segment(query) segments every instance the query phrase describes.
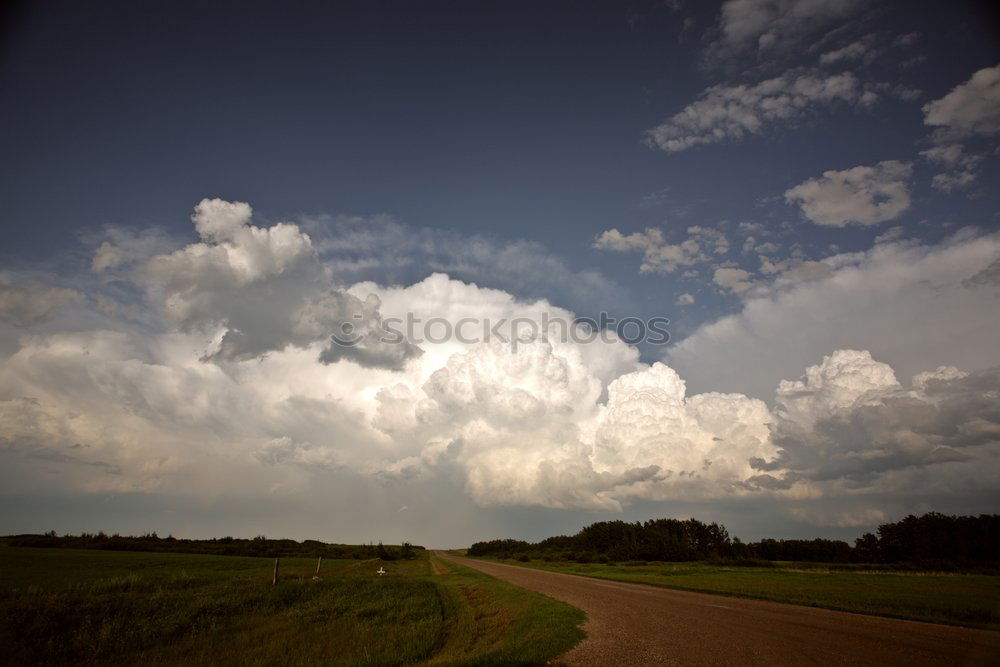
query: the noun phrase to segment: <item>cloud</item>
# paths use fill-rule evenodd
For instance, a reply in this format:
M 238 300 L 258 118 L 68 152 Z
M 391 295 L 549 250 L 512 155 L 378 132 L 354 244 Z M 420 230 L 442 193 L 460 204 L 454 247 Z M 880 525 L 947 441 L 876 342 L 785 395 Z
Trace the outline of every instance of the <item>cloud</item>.
M 597 249 L 621 252 L 638 252 L 642 254 L 641 273 L 672 273 L 679 267 L 696 265 L 709 260 L 708 251 L 717 255 L 729 253 L 730 245 L 724 234 L 718 230 L 699 226 L 692 226 L 687 229 L 689 237 L 680 243 L 674 244 L 667 242 L 661 230 L 656 228 L 647 228 L 645 231 L 624 235 L 616 227 L 605 231 L 596 238 L 592 246 Z
M 956 491 L 968 484 L 989 488 L 989 479 L 998 472 L 996 454 L 1000 445 L 1000 409 L 991 397 L 1000 392 L 1000 369 L 996 368 L 969 374 L 948 366 L 917 375 L 908 389 L 899 384 L 890 366 L 874 361 L 868 352 L 843 350 L 824 358 L 821 364 L 808 368 L 802 380 L 781 382 L 777 393 L 773 442 L 781 451 L 773 460 L 756 459 L 752 464 L 766 473 L 758 480 L 772 486 L 790 486 L 798 481 L 834 482 L 855 491 L 904 484 L 910 489 L 931 470 L 954 473 L 955 466 L 961 466 L 966 475 L 938 475 L 933 485 Z
M 903 102 L 913 102 L 922 97 L 924 93 L 921 89 L 903 84 L 897 84 L 887 88 L 890 95 Z M 878 85 L 875 87 L 879 90 L 885 90 L 882 86 Z
M 79 473 L 102 476 L 122 474 L 122 470 L 118 465 L 102 460 L 100 454 L 76 441 L 74 430 L 68 427 L 68 420 L 82 421 L 85 417 L 65 415 L 55 408 L 43 405 L 35 398 L 21 397 L 8 400 L 0 400 L 0 453 L 15 454 L 41 465 L 57 465 Z
M 716 229 L 699 226 L 692 226 L 687 228 L 687 232 L 692 238 L 696 240 L 703 246 L 711 249 L 714 254 L 720 255 L 728 253 L 730 249 L 729 241 L 725 235 L 720 231 Z
M 930 162 L 945 167 L 948 171 L 937 174 L 932 178 L 932 186 L 944 192 L 951 192 L 957 189 L 964 189 L 973 183 L 977 176 L 976 170 L 982 160 L 981 156 L 968 154 L 962 144 L 956 143 L 947 143 L 919 152 Z
M 929 102 L 923 106 L 924 124 L 938 128 L 938 139 L 943 140 L 958 140 L 978 135 L 995 135 L 1000 133 L 1000 65 L 982 69 L 973 74 L 968 81 L 958 85 L 942 98 Z
M 651 144 L 667 152 L 679 152 L 699 145 L 741 140 L 749 136 L 760 134 L 779 124 L 786 124 L 804 117 L 818 108 L 838 104 L 867 106 L 878 98 L 872 91 L 864 91 L 856 77 L 849 72 L 828 76 L 801 70 L 793 70 L 776 77 L 751 85 L 716 85 L 705 90 L 698 99 L 662 123 L 647 132 L 647 137 Z
M 655 499 L 678 497 L 685 494 L 715 496 L 729 494 L 750 472 L 749 461 L 757 452 L 771 450 L 768 429 L 770 414 L 764 403 L 744 396 L 713 393 L 687 397 L 684 382 L 673 369 L 658 363 L 645 369 L 621 376 L 609 385 L 607 402 L 595 433 L 593 461 L 598 471 L 632 479 L 615 490 L 623 495 Z
M 296 442 L 287 436 L 268 440 L 253 451 L 253 457 L 265 465 L 277 465 L 290 463 L 313 469 L 326 469 L 337 466 L 339 460 L 337 449 L 332 445 L 315 446 L 307 442 L 302 443 Z
M 797 381 L 781 380 L 777 390 L 777 413 L 782 423 L 795 425 L 811 431 L 819 420 L 826 418 L 840 410 L 851 407 L 871 393 L 892 390 L 898 386 L 894 372 L 889 365 L 873 360 L 869 351 L 839 350 L 823 358 L 821 363 L 807 368 L 803 377 Z
M 114 268 L 120 265 L 125 261 L 125 257 L 121 249 L 105 241 L 97 249 L 92 260 L 92 270 L 99 273 L 109 269 Z
M 379 396 L 384 408 L 396 415 L 379 423 L 393 424 L 392 437 L 403 440 L 416 434 L 428 443 L 423 450 L 391 467 L 396 474 L 411 475 L 433 467 L 454 466 L 464 474 L 468 495 L 481 505 L 531 505 L 562 508 L 577 507 L 598 510 L 620 510 L 624 499 L 726 495 L 751 472 L 748 458 L 774 449 L 768 445 L 768 411 L 764 403 L 740 396 L 715 395 L 685 396 L 683 380 L 661 363 L 619 376 L 606 386 L 607 403 L 597 403 L 604 387 L 570 356 L 539 340 L 515 354 L 505 345 L 484 345 L 452 357 L 416 392 L 397 390 Z M 414 411 L 409 417 L 399 418 L 402 410 Z
M 29 493 L 40 485 L 53 485 L 76 498 L 118 497 L 213 508 L 223 501 L 238 505 L 257 520 L 264 509 L 278 506 L 288 519 L 306 498 L 323 505 L 354 503 L 358 522 L 408 506 L 412 515 L 446 512 L 479 517 L 468 506 L 545 508 L 530 511 L 618 512 L 639 501 L 703 504 L 704 508 L 767 502 L 814 520 L 848 522 L 869 515 L 873 495 L 888 487 L 901 508 L 929 486 L 954 499 L 968 479 L 973 489 L 988 489 L 996 456 L 994 389 L 996 276 L 1000 240 L 966 231 L 939 247 L 883 242 L 869 252 L 824 259 L 825 274 L 810 281 L 789 277 L 745 293 L 743 315 L 699 330 L 668 363 L 642 364 L 637 350 L 614 337 L 589 341 L 551 334 L 520 341 L 424 341 L 405 364 L 322 363 L 328 340 L 268 321 L 251 288 L 262 287 L 278 311 L 306 321 L 335 307 L 315 296 L 334 284 L 309 235 L 296 225 L 254 228 L 252 211 L 217 201 L 196 210 L 200 242 L 107 270 L 138 281 L 162 316 L 135 323 L 112 312 L 93 328 L 91 319 L 19 335 L 14 350 L 0 358 L 0 468 L 7 493 Z M 435 273 L 413 284 L 358 283 L 336 290 L 340 304 L 357 302 L 382 318 L 509 320 L 575 319 L 571 311 Z M 237 321 L 253 340 L 269 341 L 267 354 L 216 356 Z M 706 256 L 728 246 L 705 228 L 691 228 Z M 918 376 L 905 388 L 894 379 L 908 369 Z M 156 270 L 165 272 L 159 291 L 147 281 Z M 732 388 L 740 383 L 764 387 L 759 393 Z M 782 267 L 782 276 L 809 264 Z
M 38 397 L 0 400 L 0 455 L 28 478 L 59 468 L 63 484 L 83 491 L 176 494 L 236 493 L 294 495 L 311 479 L 333 474 L 360 476 L 374 483 L 405 485 L 443 475 L 458 478 L 468 497 L 481 506 L 524 506 L 615 512 L 634 500 L 709 499 L 804 492 L 803 485 L 834 483 L 810 489 L 810 497 L 840 497 L 838 488 L 899 471 L 983 461 L 977 452 L 995 452 L 997 413 L 990 396 L 998 376 L 944 369 L 916 376 L 911 391 L 899 388 L 892 369 L 863 352 L 838 351 L 807 371 L 802 380 L 780 383 L 774 413 L 763 401 L 740 394 L 689 394 L 679 374 L 665 364 L 637 365 L 634 352 L 620 343 L 581 344 L 536 339 L 514 349 L 497 341 L 433 349 L 404 371 L 322 365 L 307 351 L 290 348 L 228 374 L 215 365 L 198 361 L 187 337 L 173 333 L 152 341 L 110 331 L 37 337 L 0 366 L 0 378 L 11 393 Z M 475 301 L 499 312 L 529 312 L 531 307 L 494 291 L 436 277 L 385 295 L 386 304 L 410 299 L 429 308 L 431 297 L 464 296 L 457 308 L 475 308 Z M 862 418 L 873 439 L 858 436 L 855 421 Z M 442 298 L 437 307 L 455 307 L 455 301 Z M 900 402 L 914 397 L 925 402 L 915 406 Z M 928 401 L 934 401 L 935 418 L 929 418 Z M 910 431 L 926 439 L 914 444 Z
M 250 360 L 291 345 L 305 347 L 316 341 L 328 340 L 332 334 L 348 334 L 358 342 L 350 347 L 328 343 L 318 358 L 328 364 L 345 358 L 365 365 L 397 367 L 419 354 L 419 349 L 410 345 L 393 345 L 382 342 L 383 329 L 377 296 L 361 299 L 334 288 L 332 277 L 320 261 L 309 237 L 296 224 L 280 223 L 264 228 L 250 225 L 252 210 L 246 203 L 204 199 L 196 206 L 192 221 L 202 241 L 170 253 L 151 257 L 138 274 L 152 301 L 160 304 L 164 316 L 187 332 L 199 331 L 218 338 L 217 349 L 206 356 L 217 361 Z
M 783 260 L 773 261 L 765 255 L 758 255 L 760 266 L 758 275 L 751 271 L 733 266 L 721 266 L 714 269 L 713 282 L 728 292 L 745 297 L 780 289 L 785 289 L 797 283 L 825 278 L 831 274 L 831 266 L 825 262 L 802 259 L 798 257 L 790 257 Z
M 591 415 L 602 386 L 574 357 L 561 355 L 549 343 L 537 341 L 521 345 L 516 353 L 509 346 L 496 342 L 453 355 L 416 392 L 405 408 L 413 411 L 411 422 L 429 443 L 422 451 L 419 460 L 433 465 L 450 461 L 464 472 L 466 492 L 480 505 L 535 505 L 616 509 L 618 502 L 600 495 L 603 484 L 587 461 L 577 425 Z M 396 430 L 394 436 L 407 439 L 407 432 Z M 402 409 L 398 402 L 392 409 Z
M 920 152 L 920 155 L 924 157 L 929 161 L 950 168 L 972 168 L 981 158 L 977 156 L 971 156 L 966 154 L 963 145 L 956 143 L 939 145 Z
M 203 199 L 195 208 L 195 212 L 191 218 L 200 237 L 206 241 L 218 243 L 237 240 L 246 230 L 251 229 L 249 225 L 252 215 L 252 208 L 246 202 L 229 202 L 218 199 Z M 291 252 L 295 254 L 297 249 L 293 248 Z M 274 228 L 278 231 L 284 228 Z M 295 238 L 290 234 L 289 239 Z
M 975 182 L 983 156 L 969 153 L 961 142 L 970 140 L 978 136 L 991 136 L 1000 134 L 1000 65 L 990 68 L 984 68 L 974 73 L 969 80 L 957 86 L 946 95 L 923 106 L 925 124 L 936 128 L 931 138 L 937 145 L 919 153 L 930 162 L 943 167 L 945 171 L 935 174 L 932 179 L 932 187 L 946 193 L 968 188 Z
M 594 403 L 599 387 L 575 364 L 543 342 L 526 346 L 527 356 L 518 358 L 503 346 L 481 347 L 451 358 L 415 395 L 395 394 L 393 411 L 405 405 L 416 412 L 410 423 L 430 437 L 424 450 L 392 467 L 396 474 L 426 474 L 421 470 L 455 467 L 465 478 L 467 492 L 480 506 L 520 505 L 614 511 L 635 500 L 704 499 L 775 493 L 795 497 L 829 497 L 833 503 L 860 490 L 875 494 L 888 483 L 900 494 L 920 495 L 925 475 L 948 474 L 937 485 L 940 492 L 956 494 L 971 473 L 980 489 L 988 489 L 1000 448 L 1000 412 L 988 397 L 1000 387 L 998 370 L 969 375 L 948 367 L 917 375 L 910 389 L 900 388 L 892 368 L 873 359 L 867 351 L 837 350 L 809 368 L 801 379 L 779 383 L 773 413 L 764 402 L 741 394 L 708 393 L 688 396 L 684 380 L 672 368 L 659 363 L 619 376 L 607 385 L 605 403 Z M 395 430 L 394 438 L 407 438 L 406 431 Z
M 108 225 L 97 232 L 82 232 L 81 238 L 85 244 L 95 247 L 91 261 L 91 270 L 98 274 L 102 274 L 106 282 L 111 279 L 120 278 L 138 263 L 147 261 L 152 256 L 173 251 L 183 241 L 169 236 L 158 228 L 135 229 Z
M 603 343 L 599 340 L 578 344 L 560 330 L 559 322 L 573 322 L 576 316 L 569 310 L 555 306 L 546 300 L 524 301 L 507 292 L 457 280 L 443 274 L 434 274 L 410 286 L 380 286 L 374 283 L 358 283 L 348 290 L 354 294 L 364 294 L 377 291 L 382 304 L 381 309 L 385 317 L 401 319 L 409 314 L 423 322 L 438 317 L 454 323 L 469 318 L 475 319 L 479 325 L 477 330 L 465 330 L 477 340 L 486 340 L 486 324 L 523 319 L 535 322 L 540 332 L 544 316 L 548 314 L 551 330 L 550 342 L 556 353 L 579 355 L 582 361 L 599 380 L 606 382 L 624 372 L 634 369 L 638 361 L 638 351 L 620 342 Z M 424 342 L 426 352 L 414 361 L 408 370 L 425 379 L 445 362 L 449 356 L 468 350 L 469 346 L 455 338 L 440 343 Z
M 695 296 L 690 293 L 683 293 L 678 296 L 676 301 L 676 305 L 684 306 L 694 304 L 696 300 Z
M 718 285 L 736 294 L 740 294 L 752 288 L 754 284 L 751 278 L 752 274 L 747 271 L 736 268 L 718 268 L 714 270 L 713 278 L 713 282 Z
M 943 173 L 935 174 L 932 179 L 932 187 L 943 192 L 949 193 L 954 191 L 967 188 L 975 181 L 977 174 L 972 171 L 967 170 L 959 172 Z
M 963 286 L 972 289 L 979 287 L 994 285 L 1000 285 L 1000 256 L 990 264 L 990 265 L 963 281 Z
M 771 289 L 748 293 L 740 312 L 704 325 L 668 350 L 664 360 L 683 374 L 699 390 L 736 391 L 765 399 L 781 378 L 796 377 L 799 369 L 837 348 L 867 349 L 908 376 L 938 365 L 952 365 L 972 371 L 999 364 L 1000 360 L 992 334 L 1000 324 L 995 283 L 975 278 L 984 275 L 1000 254 L 1000 238 L 995 234 L 984 235 L 965 230 L 938 245 L 921 245 L 908 242 L 884 242 L 863 253 L 833 256 L 823 260 L 829 275 L 812 280 L 775 285 Z
M 832 267 L 826 262 L 802 259 L 793 257 L 778 261 L 772 261 L 766 256 L 760 254 L 759 258 L 761 263 L 760 272 L 768 276 L 776 276 L 774 286 L 784 287 L 799 282 L 824 278 L 831 274 Z
M 905 228 L 901 226 L 895 226 L 888 229 L 883 233 L 875 237 L 874 241 L 876 244 L 896 241 L 903 237 L 905 233 Z
M 912 33 L 891 39 L 885 34 L 869 33 L 843 45 L 823 52 L 819 57 L 820 65 L 830 67 L 853 65 L 860 68 L 869 66 L 877 62 L 883 62 L 888 51 L 895 49 L 904 49 L 914 44 L 920 37 L 920 33 Z M 884 82 L 875 84 L 875 89 L 888 92 L 902 101 L 912 101 L 921 96 L 922 92 L 903 84 L 892 85 Z M 835 29 L 824 38 L 810 47 L 809 51 L 815 51 L 826 46 L 828 40 L 838 38 L 843 31 Z M 907 62 L 911 63 L 916 59 L 910 58 Z
M 816 224 L 834 227 L 843 227 L 850 224 L 873 225 L 896 218 L 910 207 L 910 200 L 908 182 L 912 173 L 912 165 L 897 161 L 885 161 L 872 166 L 860 166 L 840 171 L 825 171 L 821 177 L 810 179 L 786 191 L 784 195 L 787 203 L 798 204 L 804 215 Z
M 799 44 L 811 34 L 851 15 L 863 3 L 858 0 L 728 0 L 722 5 L 719 21 L 720 37 L 708 47 L 706 57 L 710 62 L 733 57 L 752 49 L 761 55 L 785 51 Z
M 856 61 L 861 61 L 865 63 L 871 62 L 877 54 L 874 48 L 876 40 L 875 35 L 866 35 L 866 36 L 843 47 L 823 53 L 819 58 L 819 62 L 823 65 L 828 65 L 845 62 Z
M 309 233 L 324 264 L 341 280 L 347 282 L 373 281 L 383 284 L 408 284 L 417 282 L 436 272 L 510 292 L 522 298 L 531 299 L 544 297 L 571 308 L 591 308 L 595 302 L 625 304 L 630 296 L 615 283 L 595 270 L 574 270 L 562 259 L 541 244 L 523 240 L 505 241 L 481 235 L 465 235 L 449 230 L 407 226 L 386 215 L 369 216 L 307 217 L 300 223 Z
M 348 395 L 332 397 L 331 387 L 350 386 L 350 371 L 335 373 L 317 362 L 316 351 L 291 350 L 232 369 L 230 376 L 215 364 L 199 361 L 196 339 L 173 331 L 151 336 L 147 330 L 68 332 L 34 336 L 0 365 L 0 383 L 13 398 L 12 409 L 1 415 L 0 428 L 8 437 L 5 466 L 31 480 L 57 473 L 61 490 L 68 492 L 158 493 L 176 497 L 201 497 L 222 493 L 234 498 L 249 496 L 257 500 L 276 484 L 287 484 L 304 474 L 302 465 L 330 467 L 333 449 L 354 467 L 379 446 Z M 61 463 L 55 454 L 73 456 Z M 33 453 L 45 451 L 44 461 Z
M 0 283 L 0 320 L 8 321 L 16 327 L 24 328 L 32 326 L 48 319 L 54 311 L 72 303 L 80 302 L 84 298 L 82 294 L 76 290 L 64 288 L 48 288 L 35 285 L 27 287 Z

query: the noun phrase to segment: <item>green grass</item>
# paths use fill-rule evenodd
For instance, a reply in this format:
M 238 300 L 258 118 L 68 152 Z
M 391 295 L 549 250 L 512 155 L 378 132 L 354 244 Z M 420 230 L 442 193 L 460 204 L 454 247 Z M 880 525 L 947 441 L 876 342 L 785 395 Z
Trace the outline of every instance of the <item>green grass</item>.
M 586 636 L 579 627 L 585 618 L 583 612 L 571 606 L 509 584 L 472 569 L 450 562 L 444 562 L 432 555 L 432 568 L 435 573 L 434 581 L 440 585 L 446 620 L 446 641 L 432 661 L 436 664 L 474 665 L 545 664 L 548 660 L 565 652 Z
M 428 554 L 411 561 L 324 561 L 320 581 L 312 580 L 316 563 L 314 559 L 281 559 L 281 583 L 271 586 L 273 560 L 240 557 L 0 547 L 0 650 L 9 664 L 143 662 L 158 664 L 343 665 L 426 664 L 542 664 L 582 639 L 582 611 L 450 563 L 445 566 Z M 374 575 L 380 564 L 388 573 L 383 577 Z
M 808 564 L 780 563 L 775 567 L 729 567 L 700 562 L 680 563 L 651 563 L 643 565 L 603 564 L 581 564 L 570 562 L 518 561 L 506 560 L 510 564 L 613 580 L 740 597 L 753 598 L 891 617 L 1000 630 L 1000 576 L 980 574 L 914 573 L 867 571 L 844 571 Z

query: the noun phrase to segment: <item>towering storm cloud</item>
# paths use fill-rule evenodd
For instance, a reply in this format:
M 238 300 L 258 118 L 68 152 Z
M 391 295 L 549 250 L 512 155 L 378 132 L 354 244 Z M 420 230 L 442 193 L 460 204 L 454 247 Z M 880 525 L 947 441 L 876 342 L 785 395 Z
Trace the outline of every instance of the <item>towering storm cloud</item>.
M 721 499 L 750 496 L 836 498 L 889 489 L 903 495 L 933 488 L 942 493 L 990 487 L 1000 453 L 999 370 L 928 369 L 902 385 L 892 367 L 862 350 L 832 350 L 796 378 L 782 379 L 768 396 L 710 392 L 691 394 L 681 376 L 665 363 L 640 364 L 636 350 L 615 336 L 590 337 L 570 312 L 436 274 L 404 288 L 365 283 L 341 288 L 298 225 L 251 226 L 249 205 L 204 199 L 192 218 L 201 241 L 135 262 L 119 279 L 133 281 L 161 318 L 138 328 L 120 316 L 99 329 L 73 330 L 53 327 L 23 336 L 0 370 L 5 396 L 0 406 L 4 451 L 23 486 L 59 468 L 64 491 L 153 491 L 167 493 L 216 493 L 223 484 L 276 484 L 287 492 L 330 472 L 384 484 L 452 476 L 470 500 L 483 507 L 519 506 L 616 511 L 637 500 Z M 881 280 L 878 289 L 907 295 L 931 278 L 938 293 L 945 277 L 989 306 L 995 297 L 978 283 L 988 283 L 995 237 L 974 237 L 945 248 L 917 250 L 904 244 L 859 263 L 855 259 L 821 279 L 786 288 L 766 303 L 773 312 L 800 290 L 833 290 L 859 272 L 894 272 L 896 284 Z M 483 320 L 531 322 L 514 337 L 487 339 L 433 336 L 415 341 L 339 347 L 326 333 L 350 318 L 373 330 L 407 315 L 419 321 L 472 322 L 471 335 Z M 37 287 L 48 311 L 86 297 Z M 675 354 L 721 339 L 707 332 L 694 334 Z M 22 331 L 27 319 L 15 308 L 7 318 Z M 961 264 L 931 259 L 936 254 L 960 253 Z M 575 333 L 541 327 L 555 319 Z M 736 319 L 712 326 L 730 328 L 754 320 Z
M 1000 483 L 997 391 L 1000 315 L 1000 67 L 987 10 L 976 4 L 872 3 L 855 0 L 649 1 L 623 5 L 314 3 L 295 12 L 233 11 L 213 3 L 93 9 L 85 4 L 33 3 L 13 15 L 0 76 L 0 199 L 0 530 L 252 535 L 457 545 L 498 535 L 538 539 L 601 518 L 694 517 L 723 522 L 741 537 L 844 537 L 912 512 L 996 513 Z
M 337 333 L 353 335 L 359 343 L 355 346 L 325 346 L 318 357 L 326 364 L 346 356 L 366 365 L 397 367 L 420 350 L 409 343 L 392 346 L 382 344 L 378 298 L 373 296 L 363 300 L 335 289 L 329 270 L 320 262 L 310 238 L 294 224 L 281 223 L 265 228 L 250 225 L 252 211 L 247 203 L 205 199 L 196 206 L 192 221 L 201 241 L 169 254 L 151 257 L 140 271 L 139 280 L 166 316 L 184 331 L 221 332 L 218 348 L 209 354 L 210 359 L 231 361 L 253 359 L 293 344 L 302 348 Z M 102 245 L 94 262 L 106 255 L 114 246 Z

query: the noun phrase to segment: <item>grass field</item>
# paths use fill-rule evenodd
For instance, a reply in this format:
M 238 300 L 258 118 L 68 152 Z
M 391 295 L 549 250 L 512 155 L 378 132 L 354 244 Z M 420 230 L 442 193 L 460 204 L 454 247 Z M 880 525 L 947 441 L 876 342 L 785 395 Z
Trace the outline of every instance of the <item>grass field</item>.
M 312 579 L 317 561 L 310 559 L 281 559 L 279 585 L 271 586 L 273 560 L 240 557 L 0 547 L 0 650 L 9 664 L 50 663 L 142 662 L 165 664 L 214 664 L 305 665 L 327 663 L 359 665 L 408 664 L 542 664 L 581 640 L 582 611 L 429 555 L 410 561 L 324 561 L 319 582 Z M 388 573 L 381 578 L 374 573 L 381 565 Z
M 791 603 L 877 615 L 990 629 L 1000 629 L 1000 576 L 976 574 L 882 572 L 878 571 L 843 571 L 810 564 L 782 563 L 775 567 L 729 567 L 700 562 L 680 563 L 651 563 L 643 565 L 581 564 L 570 562 L 518 561 L 508 560 L 500 562 L 592 577 L 679 589 Z

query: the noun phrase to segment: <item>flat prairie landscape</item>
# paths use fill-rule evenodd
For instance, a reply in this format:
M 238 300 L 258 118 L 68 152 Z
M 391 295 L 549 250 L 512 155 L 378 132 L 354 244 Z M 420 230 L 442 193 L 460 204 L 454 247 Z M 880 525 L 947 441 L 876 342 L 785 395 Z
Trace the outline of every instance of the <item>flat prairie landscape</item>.
M 550 665 L 561 667 L 1000 666 L 1000 6 L 1000 0 L 504 0 L 248 1 L 27 0 L 0 3 L 0 665 L 231 666 Z
M 777 656 L 847 657 L 887 651 L 901 660 L 978 656 L 1000 644 L 1000 577 L 994 575 L 876 570 L 861 564 L 780 563 L 746 567 L 707 562 L 637 562 L 610 564 L 469 558 L 409 547 L 412 558 L 398 558 L 398 547 L 383 548 L 387 559 L 324 558 L 317 576 L 317 558 L 281 557 L 278 584 L 273 584 L 273 557 L 22 547 L 0 542 L 0 651 L 13 664 L 300 664 L 384 665 L 389 664 L 477 665 L 484 664 L 609 664 L 641 650 L 643 664 L 715 664 L 728 658 L 757 662 Z M 876 616 L 934 622 L 916 624 Z M 708 642 L 713 632 L 730 639 Z M 737 601 L 733 596 L 771 602 Z M 825 609 L 867 614 L 839 614 Z
M 273 558 L 0 547 L 0 650 L 8 664 L 82 664 L 98 663 L 209 664 L 540 664 L 568 649 L 584 636 L 579 626 L 585 615 L 572 607 L 455 564 L 445 564 L 421 550 L 416 559 L 390 561 L 324 560 L 319 580 L 315 580 L 316 558 L 282 558 L 279 584 L 272 586 Z

